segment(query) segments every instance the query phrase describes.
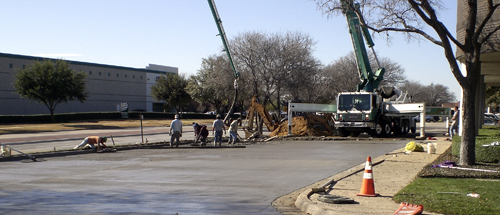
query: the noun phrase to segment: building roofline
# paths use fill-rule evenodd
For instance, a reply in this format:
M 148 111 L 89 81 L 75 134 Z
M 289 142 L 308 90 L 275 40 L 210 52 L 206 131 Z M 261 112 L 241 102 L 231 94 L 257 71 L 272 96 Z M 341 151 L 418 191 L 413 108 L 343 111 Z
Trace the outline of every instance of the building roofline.
M 148 69 L 144 68 L 144 69 L 140 68 L 136 68 L 120 66 L 110 65 L 105 64 L 91 63 L 78 61 L 74 61 L 62 59 L 63 60 L 69 62 L 70 64 L 77 65 L 92 66 L 108 68 L 127 70 L 142 72 L 154 73 L 165 74 L 169 72 L 153 70 Z M 31 60 L 36 61 L 49 59 L 47 60 L 56 60 L 58 59 L 51 58 L 32 56 L 13 54 L 5 53 L 1 53 L 0 51 L 0 57 L 13 58 Z

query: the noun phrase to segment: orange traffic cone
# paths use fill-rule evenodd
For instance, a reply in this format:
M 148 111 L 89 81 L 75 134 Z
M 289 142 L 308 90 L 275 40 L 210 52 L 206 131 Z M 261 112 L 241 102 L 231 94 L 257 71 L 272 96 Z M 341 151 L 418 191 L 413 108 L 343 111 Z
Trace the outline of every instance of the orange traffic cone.
M 372 197 L 378 196 L 379 194 L 375 192 L 373 177 L 372 168 L 371 158 L 372 157 L 368 156 L 365 167 L 365 171 L 363 176 L 363 180 L 360 193 L 357 194 L 357 196 L 361 196 Z

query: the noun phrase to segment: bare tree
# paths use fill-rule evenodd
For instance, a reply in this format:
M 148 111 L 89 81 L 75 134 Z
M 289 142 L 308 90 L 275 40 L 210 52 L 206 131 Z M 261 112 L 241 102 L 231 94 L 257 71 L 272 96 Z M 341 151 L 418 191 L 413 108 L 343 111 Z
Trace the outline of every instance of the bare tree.
M 455 98 L 454 93 L 450 92 L 447 86 L 443 86 L 445 85 L 431 83 L 431 84 L 425 87 L 425 91 L 427 94 L 427 100 L 425 101 L 426 105 L 433 106 L 439 106 L 444 103 L 454 102 Z
M 475 139 L 476 131 L 475 112 L 476 90 L 478 86 L 480 75 L 480 56 L 482 48 L 488 48 L 490 38 L 500 29 L 500 25 L 489 27 L 488 23 L 491 22 L 491 18 L 500 5 L 499 1 L 487 0 L 481 1 L 487 4 L 484 11 L 478 17 L 478 0 L 469 0 L 463 4 L 463 15 L 466 19 L 464 31 L 459 34 L 462 38 L 456 38 L 441 21 L 437 12 L 443 8 L 442 2 L 438 0 L 367 0 L 361 1 L 361 7 L 357 8 L 350 4 L 342 4 L 352 2 L 352 0 L 316 0 L 318 7 L 328 14 L 340 14 L 346 6 L 357 13 L 362 24 L 374 31 L 380 33 L 396 32 L 403 33 L 408 40 L 426 39 L 443 48 L 447 60 L 454 76 L 462 88 L 463 96 L 461 112 L 463 124 L 459 164 L 464 165 L 473 165 L 475 161 Z M 462 73 L 452 46 L 457 46 L 457 52 L 464 54 L 461 60 L 465 64 L 466 72 Z M 426 32 L 424 26 L 432 28 L 437 35 L 437 38 Z
M 302 93 L 307 91 L 312 92 L 312 88 L 316 79 L 317 81 L 316 73 L 320 64 L 319 61 L 312 56 L 314 41 L 306 34 L 298 32 L 291 32 L 272 34 L 267 34 L 255 32 L 247 32 L 239 35 L 231 41 L 231 46 L 240 71 L 242 78 L 246 81 L 245 85 L 249 87 L 246 91 L 260 97 L 260 101 L 264 104 L 271 102 L 271 104 L 279 109 L 281 98 L 285 96 L 292 99 L 304 99 L 309 96 L 301 97 Z
M 201 68 L 196 74 L 189 77 L 187 90 L 191 97 L 200 103 L 209 103 L 213 105 L 218 113 L 222 113 L 222 109 L 223 105 L 227 105 L 230 99 L 232 99 L 233 84 L 234 76 L 227 58 L 223 55 L 212 55 L 203 59 L 202 62 Z
M 401 85 L 400 89 L 404 92 L 409 93 L 409 94 L 411 97 L 413 102 L 420 103 L 425 103 L 426 99 L 425 86 L 420 83 L 417 81 L 407 81 Z
M 343 91 L 356 91 L 356 85 L 360 82 L 356 59 L 353 52 L 349 53 L 323 68 L 323 75 L 332 82 L 328 86 L 330 92 L 335 94 L 335 95 Z M 381 85 L 381 87 L 391 86 L 400 87 L 406 80 L 404 73 L 404 69 L 397 63 L 385 57 L 379 57 L 380 66 L 385 68 L 386 71 L 384 76 L 384 80 Z M 371 53 L 369 54 L 370 64 L 373 70 L 378 69 L 374 55 Z

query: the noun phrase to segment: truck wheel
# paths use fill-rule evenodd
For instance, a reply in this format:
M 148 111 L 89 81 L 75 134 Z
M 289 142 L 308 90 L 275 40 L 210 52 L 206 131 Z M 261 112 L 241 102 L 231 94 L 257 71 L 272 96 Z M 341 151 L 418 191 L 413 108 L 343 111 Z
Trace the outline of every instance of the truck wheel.
M 403 130 L 404 130 L 404 126 L 402 125 L 400 126 L 395 126 L 393 127 L 393 131 L 394 135 L 398 135 L 402 134 Z
M 413 123 L 413 125 L 410 129 L 411 133 L 414 133 L 412 134 L 416 133 L 416 123 Z
M 383 130 L 383 124 L 379 122 L 376 122 L 375 129 L 374 129 L 370 131 L 370 135 L 373 136 L 379 137 L 382 136 Z
M 317 124 L 313 126 L 313 129 L 321 132 L 324 132 L 326 129 L 323 125 L 319 124 Z
M 349 135 L 345 129 L 346 128 L 338 128 L 338 131 L 337 129 L 339 136 L 343 137 L 347 137 Z
M 360 134 L 360 132 L 358 131 L 351 131 L 349 135 L 351 137 L 358 137 Z
M 382 135 L 385 136 L 389 136 L 391 133 L 391 127 L 389 123 L 383 123 L 383 131 Z
M 402 128 L 402 134 L 404 135 L 408 134 L 409 130 L 409 121 L 405 120 L 401 123 L 403 123 Z

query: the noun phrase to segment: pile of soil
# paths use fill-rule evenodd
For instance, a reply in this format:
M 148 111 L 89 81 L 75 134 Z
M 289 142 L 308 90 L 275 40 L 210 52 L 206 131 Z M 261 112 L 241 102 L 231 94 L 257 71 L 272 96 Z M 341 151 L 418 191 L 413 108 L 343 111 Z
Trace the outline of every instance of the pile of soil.
M 324 133 L 320 131 L 316 131 L 310 124 L 307 119 L 303 116 L 292 117 L 292 134 L 295 136 L 320 136 L 324 135 Z M 288 135 L 288 121 L 284 121 L 269 135 L 272 137 L 277 136 L 279 137 Z

